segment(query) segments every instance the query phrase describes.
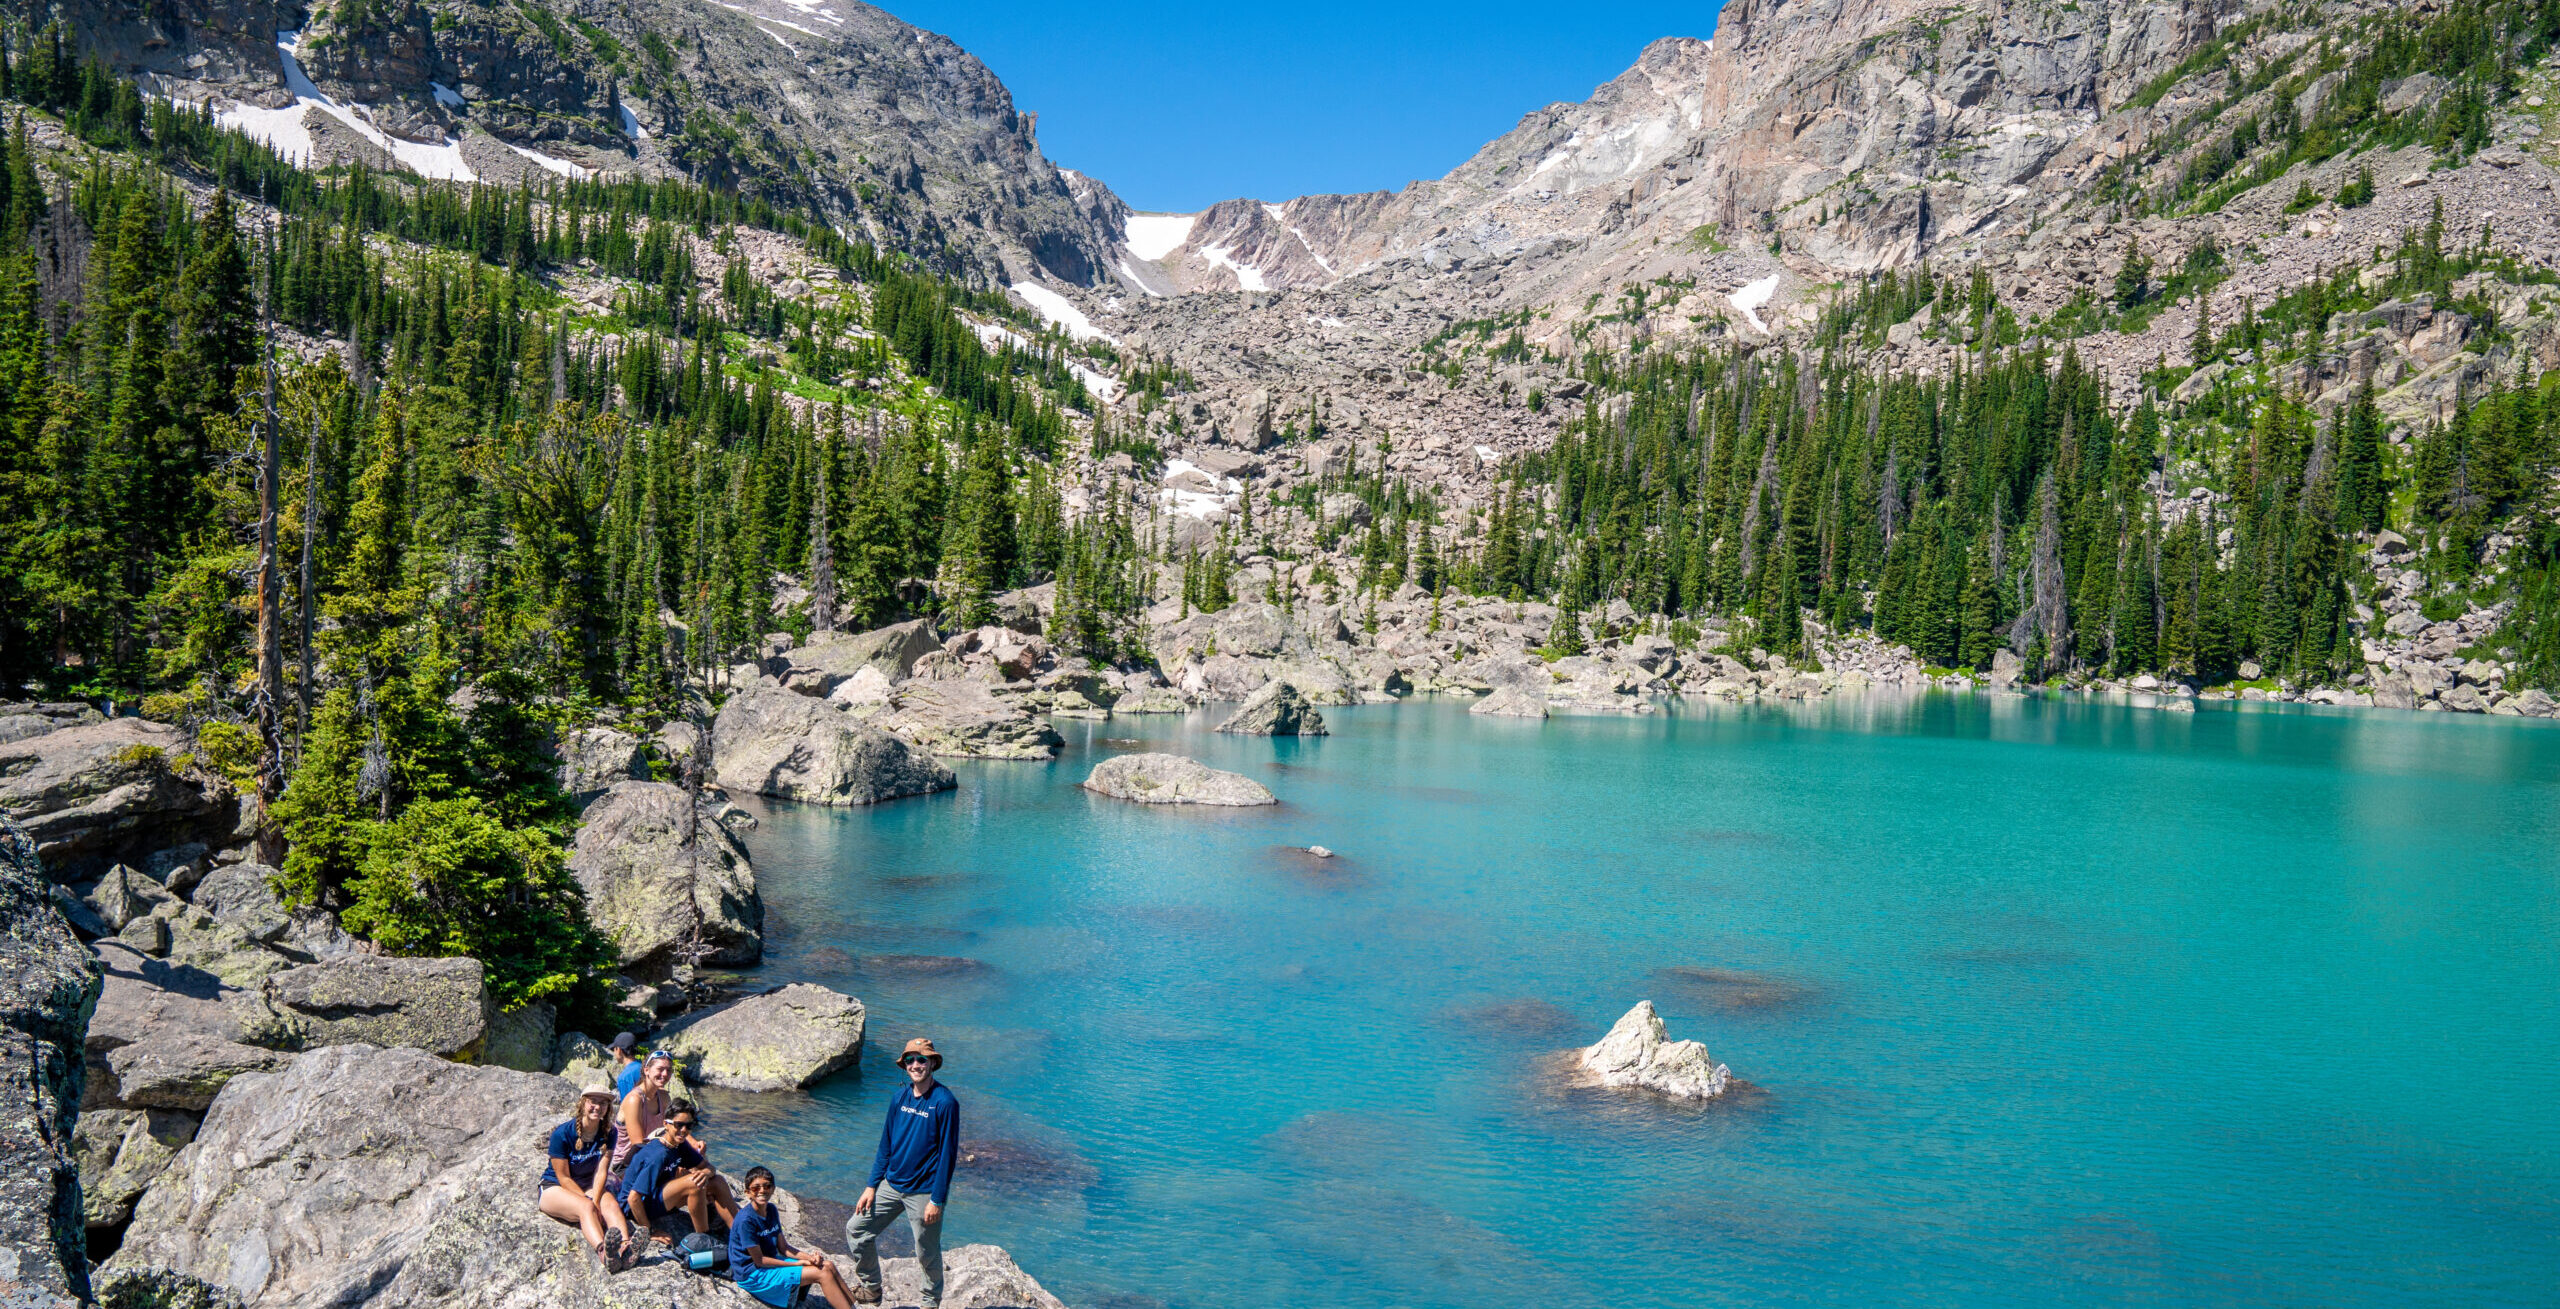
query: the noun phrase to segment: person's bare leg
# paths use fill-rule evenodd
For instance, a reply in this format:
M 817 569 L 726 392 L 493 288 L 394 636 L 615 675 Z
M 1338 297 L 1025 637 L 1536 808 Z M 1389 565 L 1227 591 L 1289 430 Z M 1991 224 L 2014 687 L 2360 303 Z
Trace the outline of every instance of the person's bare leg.
M 708 1234 L 708 1198 L 701 1173 L 688 1172 L 669 1182 L 666 1189 L 666 1199 L 670 1207 L 681 1207 L 686 1211 L 695 1232 Z
M 829 1263 L 816 1268 L 803 1266 L 801 1280 L 803 1285 L 815 1285 L 832 1309 L 851 1309 L 851 1299 Z
M 712 1206 L 718 1211 L 724 1224 L 734 1225 L 737 1216 L 738 1202 L 726 1179 L 715 1170 L 708 1174 L 709 1189 Z
M 553 1219 L 578 1227 L 591 1247 L 601 1252 L 604 1240 L 604 1231 L 596 1207 L 588 1203 L 584 1195 L 570 1188 L 554 1185 L 542 1191 L 540 1206 L 542 1212 Z

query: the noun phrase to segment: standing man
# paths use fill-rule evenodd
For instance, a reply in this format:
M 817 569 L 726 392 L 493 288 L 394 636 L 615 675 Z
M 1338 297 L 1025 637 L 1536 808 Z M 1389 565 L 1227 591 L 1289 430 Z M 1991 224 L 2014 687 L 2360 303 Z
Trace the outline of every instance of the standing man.
M 856 1262 L 855 1302 L 874 1305 L 881 1300 L 881 1271 L 875 1239 L 903 1213 L 909 1218 L 924 1279 L 923 1309 L 939 1309 L 943 1285 L 940 1225 L 956 1163 L 960 1118 L 958 1100 L 934 1078 L 943 1060 L 929 1038 L 909 1040 L 897 1061 L 909 1082 L 893 1094 L 869 1181 L 846 1224 L 847 1242 Z

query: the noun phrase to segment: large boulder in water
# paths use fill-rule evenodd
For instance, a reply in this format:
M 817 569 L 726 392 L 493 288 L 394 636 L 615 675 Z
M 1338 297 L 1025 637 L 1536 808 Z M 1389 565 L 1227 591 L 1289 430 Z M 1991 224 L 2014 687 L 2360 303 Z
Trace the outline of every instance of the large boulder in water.
M 476 1060 L 488 1036 L 492 1015 L 481 962 L 470 957 L 396 958 L 361 954 L 284 970 L 266 979 L 264 988 L 269 1004 L 293 1025 L 303 1046 L 359 1044 L 412 1047 L 451 1059 Z
M 948 768 L 916 754 L 909 745 L 830 704 L 774 688 L 741 688 L 723 707 L 713 726 L 714 776 L 720 785 L 737 791 L 828 805 L 866 804 L 953 788 L 957 781 Z
M 654 1044 L 672 1054 L 693 1081 L 732 1089 L 762 1091 L 805 1087 L 857 1061 L 865 1033 L 865 1010 L 860 1001 L 821 986 L 802 983 L 684 1017 L 663 1030 Z
M 1256 806 L 1276 804 L 1275 796 L 1258 782 L 1238 774 L 1212 768 L 1183 756 L 1150 752 L 1115 756 L 1097 765 L 1083 784 L 1085 789 L 1116 798 L 1151 804 L 1190 804 L 1220 806 Z
M 1218 725 L 1216 731 L 1241 734 L 1310 736 L 1329 734 L 1322 716 L 1290 682 L 1274 680 L 1248 697 L 1234 714 Z
M 1703 1044 L 1694 1040 L 1670 1041 L 1665 1024 L 1648 999 L 1628 1011 L 1599 1042 L 1579 1053 L 1578 1064 L 1583 1073 L 1603 1086 L 1644 1089 L 1681 1099 L 1708 1099 L 1724 1093 L 1730 1080 L 1729 1068 L 1714 1061 Z
M 873 719 L 884 729 L 928 754 L 950 757 L 1004 759 L 1049 759 L 1055 756 L 1063 740 L 1044 717 L 1034 715 L 996 693 L 984 683 L 964 680 L 919 681 L 900 686 L 885 712 Z
M 57 880 L 73 880 L 71 873 L 98 868 L 120 853 L 174 844 L 217 827 L 227 832 L 230 804 L 174 771 L 172 760 L 190 749 L 186 735 L 167 725 L 127 718 L 73 726 L 0 746 L 0 813 L 22 823 Z
M 699 812 L 685 789 L 663 782 L 620 782 L 587 807 L 566 864 L 584 890 L 589 918 L 617 944 L 624 970 L 656 973 L 679 963 L 677 952 L 698 942 L 712 951 L 702 961 L 722 965 L 751 964 L 761 959 L 762 906 L 747 851 L 731 831 L 707 812 Z
M 33 838 L 14 825 L 0 820 L 0 1030 L 0 1093 L 8 1105 L 0 1119 L 0 1239 L 0 1297 L 14 1309 L 64 1309 L 88 1297 L 85 1231 L 73 1145 L 84 1084 L 83 1034 L 101 982 L 93 960 L 58 910 Z
M 1471 706 L 1469 712 L 1476 715 L 1543 719 L 1549 716 L 1548 700 L 1541 692 L 1514 686 L 1499 686 L 1492 693 Z

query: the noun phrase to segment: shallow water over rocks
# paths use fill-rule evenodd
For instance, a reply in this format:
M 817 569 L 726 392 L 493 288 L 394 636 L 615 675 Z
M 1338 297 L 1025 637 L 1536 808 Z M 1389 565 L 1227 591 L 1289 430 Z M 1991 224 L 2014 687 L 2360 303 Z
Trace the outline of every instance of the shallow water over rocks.
M 959 763 L 959 791 L 847 812 L 767 804 L 751 841 L 771 926 L 764 980 L 829 979 L 860 994 L 873 1022 L 864 1066 L 766 1112 L 712 1108 L 723 1163 L 771 1162 L 797 1191 L 852 1199 L 868 1169 L 900 1042 L 934 1034 L 988 1167 L 962 1171 L 947 1240 L 997 1242 L 1070 1304 L 1187 1306 L 1807 1303 L 2528 1303 L 2545 1294 L 2560 1253 L 2560 1076 L 2545 1046 L 2560 1024 L 2560 726 L 2505 720 L 2221 705 L 2186 714 L 2013 698 L 1878 696 L 1792 706 L 1682 705 L 1666 715 L 1487 723 L 1457 701 L 1328 709 L 1329 739 L 1215 735 L 1216 712 L 1073 724 L 1055 763 Z M 1701 1106 L 1560 1086 L 1545 1069 L 1644 998 L 1748 1085 Z M 1182 753 L 1269 785 L 1280 806 L 1217 812 L 1096 803 L 1076 787 L 1103 752 L 1140 746 Z

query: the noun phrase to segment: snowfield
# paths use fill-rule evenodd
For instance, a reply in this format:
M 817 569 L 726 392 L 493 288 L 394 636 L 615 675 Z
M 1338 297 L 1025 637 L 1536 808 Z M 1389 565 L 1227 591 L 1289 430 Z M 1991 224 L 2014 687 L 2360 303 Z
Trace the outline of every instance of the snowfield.
M 1197 221 L 1197 214 L 1146 214 L 1132 213 L 1127 220 L 1124 231 L 1124 243 L 1133 255 L 1150 262 L 1160 261 L 1187 240 Z

